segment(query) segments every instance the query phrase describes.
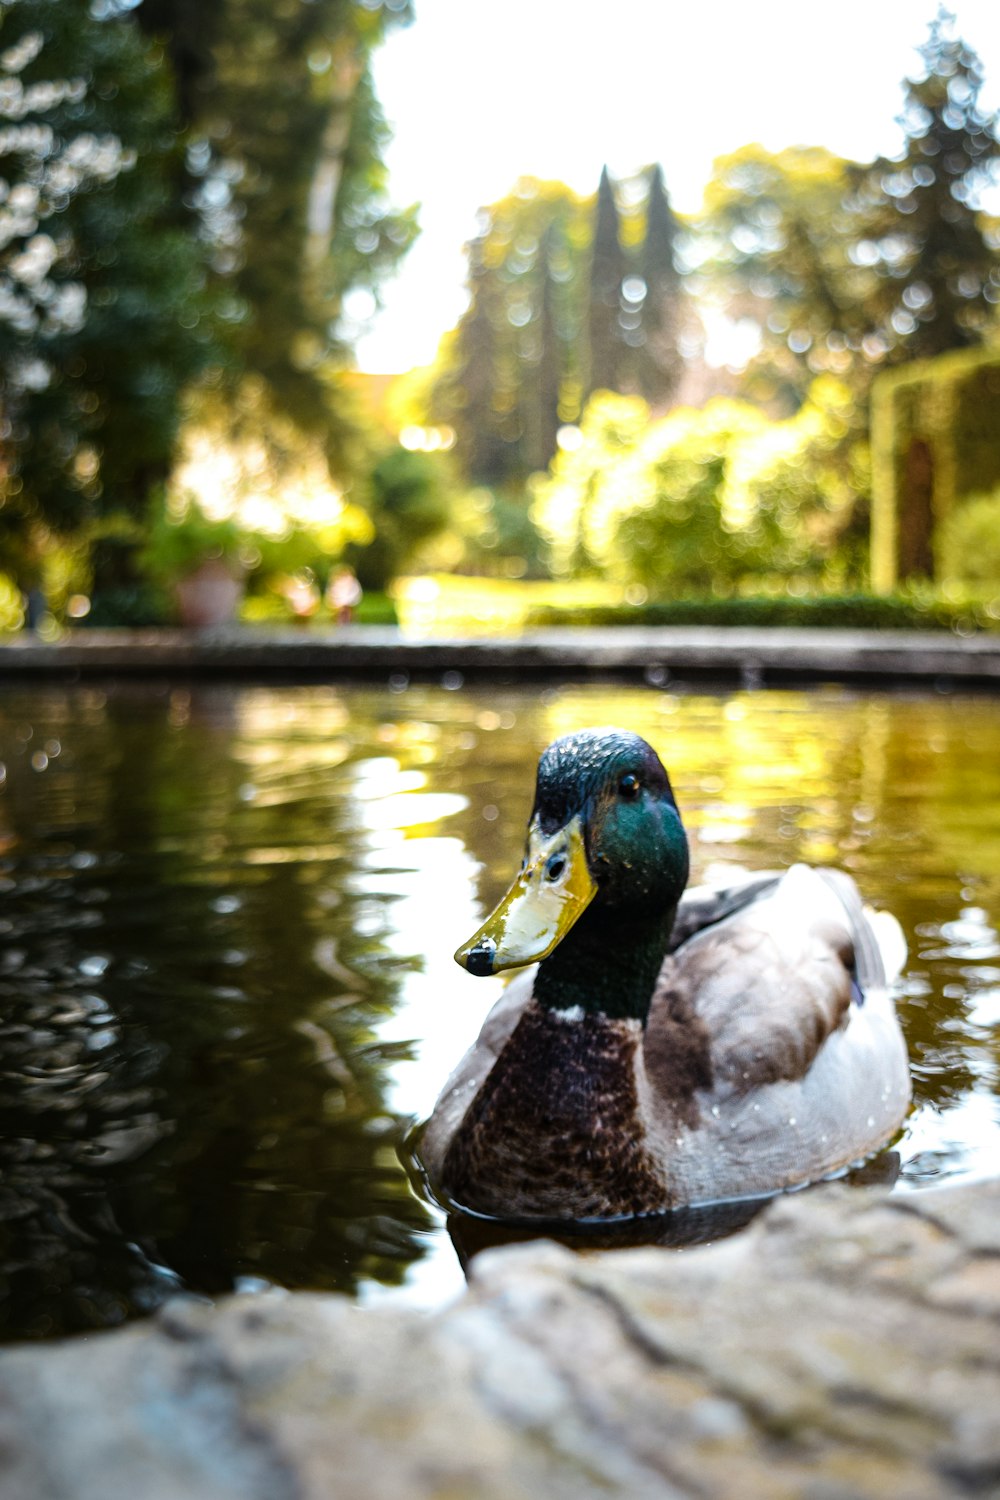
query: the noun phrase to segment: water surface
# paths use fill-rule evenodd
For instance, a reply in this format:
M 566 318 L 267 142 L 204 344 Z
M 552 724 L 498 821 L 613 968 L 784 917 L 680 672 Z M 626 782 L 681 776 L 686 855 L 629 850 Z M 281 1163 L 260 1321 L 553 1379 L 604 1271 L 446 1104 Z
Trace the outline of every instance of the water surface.
M 475 1034 L 501 982 L 471 979 L 449 957 L 504 888 L 520 857 L 537 753 L 557 734 L 589 724 L 620 723 L 649 737 L 667 763 L 692 841 L 694 873 L 721 860 L 765 869 L 801 859 L 847 867 L 870 899 L 897 912 L 911 947 L 899 1003 L 914 1070 L 916 1106 L 901 1142 L 899 1192 L 996 1169 L 1000 1159 L 1000 699 L 835 691 L 706 694 L 612 687 L 511 691 L 442 687 L 213 686 L 9 687 L 0 696 L 0 1337 L 38 1337 L 123 1322 L 181 1289 L 209 1296 L 273 1284 L 433 1302 L 459 1289 L 462 1273 L 437 1211 L 414 1194 L 397 1154 L 410 1122 L 426 1113 L 451 1065 Z

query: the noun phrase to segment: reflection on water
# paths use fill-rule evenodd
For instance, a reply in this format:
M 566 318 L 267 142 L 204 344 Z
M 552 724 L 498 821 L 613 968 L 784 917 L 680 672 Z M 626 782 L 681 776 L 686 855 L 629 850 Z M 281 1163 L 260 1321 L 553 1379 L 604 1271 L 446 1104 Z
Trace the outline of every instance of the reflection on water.
M 900 1003 L 913 1063 L 917 1106 L 899 1150 L 901 1192 L 954 1175 L 993 1171 L 999 1159 L 998 1042 L 1000 1035 L 1000 702 L 985 698 L 910 698 L 841 692 L 700 694 L 594 687 L 525 692 L 308 687 L 3 688 L 0 722 L 0 1337 L 37 1337 L 117 1322 L 154 1307 L 179 1288 L 206 1294 L 270 1284 L 339 1290 L 369 1299 L 392 1287 L 427 1303 L 458 1289 L 461 1273 L 439 1214 L 414 1193 L 398 1159 L 400 1143 L 478 1027 L 501 984 L 464 976 L 449 957 L 499 895 L 520 855 L 537 753 L 554 735 L 589 723 L 621 723 L 651 738 L 667 761 L 692 839 L 695 870 L 723 859 L 763 868 L 802 859 L 846 865 L 868 896 L 898 912 L 911 947 Z M 482 1230 L 456 1228 L 459 1251 L 471 1254 Z

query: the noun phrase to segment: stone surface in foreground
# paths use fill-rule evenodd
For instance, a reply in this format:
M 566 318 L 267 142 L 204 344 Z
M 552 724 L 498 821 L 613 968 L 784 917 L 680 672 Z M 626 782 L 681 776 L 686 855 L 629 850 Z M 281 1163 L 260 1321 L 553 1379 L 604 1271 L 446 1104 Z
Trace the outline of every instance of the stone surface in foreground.
M 232 1299 L 217 1308 L 177 1301 L 153 1323 L 57 1345 L 13 1348 L 0 1355 L 0 1495 L 15 1500 L 431 1500 L 705 1496 L 759 1500 L 1000 1495 L 1000 1182 L 894 1197 L 837 1188 L 779 1200 L 744 1233 L 713 1246 L 677 1253 L 652 1248 L 581 1256 L 548 1244 L 490 1252 L 477 1259 L 473 1290 L 457 1304 L 431 1317 L 386 1306 L 363 1310 L 333 1298 L 298 1294 Z

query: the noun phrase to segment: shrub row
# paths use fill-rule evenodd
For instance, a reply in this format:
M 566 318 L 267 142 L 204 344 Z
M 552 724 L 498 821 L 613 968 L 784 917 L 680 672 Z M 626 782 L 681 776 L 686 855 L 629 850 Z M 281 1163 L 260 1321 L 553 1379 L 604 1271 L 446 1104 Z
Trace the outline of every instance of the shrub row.
M 789 596 L 688 599 L 652 602 L 634 606 L 626 604 L 571 608 L 536 604 L 529 609 L 526 624 L 537 627 L 563 625 L 597 626 L 610 625 L 688 625 L 928 630 L 941 629 L 961 633 L 987 630 L 1000 631 L 1000 601 L 952 602 L 896 596 L 857 595 L 798 598 Z

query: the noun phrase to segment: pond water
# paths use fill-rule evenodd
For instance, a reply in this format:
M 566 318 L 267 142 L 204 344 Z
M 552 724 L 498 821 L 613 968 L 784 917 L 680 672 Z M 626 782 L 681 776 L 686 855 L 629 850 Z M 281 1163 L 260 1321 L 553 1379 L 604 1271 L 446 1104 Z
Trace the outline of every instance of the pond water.
M 907 696 L 846 691 L 689 693 L 595 686 L 524 690 L 244 685 L 4 686 L 0 703 L 0 1337 L 42 1337 L 116 1323 L 150 1310 L 180 1289 L 210 1296 L 275 1284 L 434 1304 L 458 1290 L 463 1276 L 440 1213 L 413 1192 L 398 1150 L 500 992 L 500 981 L 471 979 L 450 958 L 502 890 L 520 858 L 538 751 L 559 733 L 589 724 L 621 723 L 650 738 L 667 763 L 692 841 L 694 872 L 720 860 L 764 869 L 802 859 L 851 869 L 867 897 L 897 912 L 911 947 L 899 1005 L 911 1052 L 917 1102 L 897 1150 L 899 1192 L 1000 1167 L 1000 700 L 987 697 Z

